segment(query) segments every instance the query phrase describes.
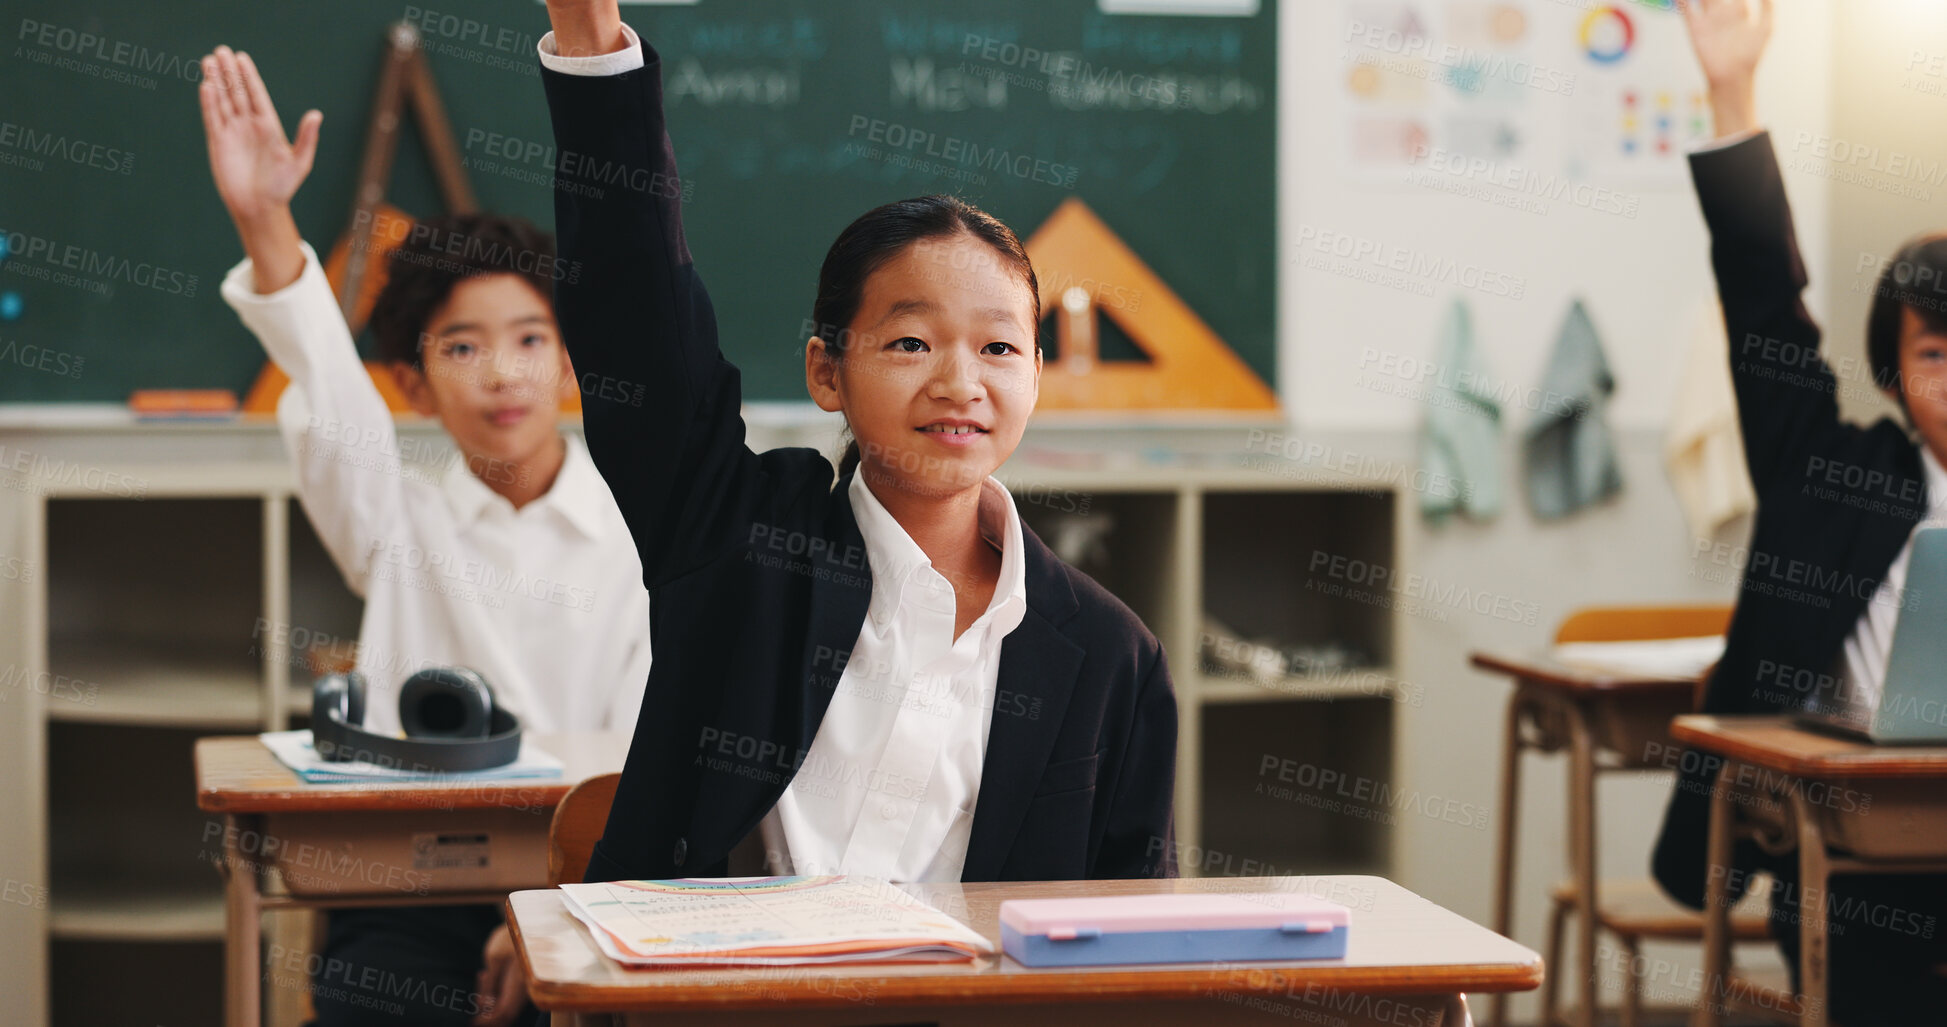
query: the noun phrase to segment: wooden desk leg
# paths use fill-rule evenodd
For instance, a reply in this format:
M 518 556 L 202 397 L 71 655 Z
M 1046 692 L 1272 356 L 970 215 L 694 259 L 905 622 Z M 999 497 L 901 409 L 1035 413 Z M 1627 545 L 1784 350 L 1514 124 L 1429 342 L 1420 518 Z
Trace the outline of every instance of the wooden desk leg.
M 226 927 L 224 956 L 226 979 L 225 1018 L 228 1027 L 260 1027 L 261 1017 L 261 896 L 258 868 L 252 856 L 243 850 L 244 836 L 261 838 L 261 820 L 255 815 L 227 815 L 223 873 L 226 879 Z
M 1597 928 L 1597 886 L 1595 782 L 1595 761 L 1594 742 L 1584 708 L 1579 704 L 1568 702 L 1565 706 L 1570 733 L 1569 771 L 1570 775 L 1570 849 L 1576 886 L 1579 992 L 1581 1003 L 1574 1021 L 1579 1027 L 1595 1027 L 1598 990 L 1596 938 Z
M 1805 799 L 1804 789 L 1794 789 L 1792 793 L 1798 838 L 1799 874 L 1800 963 L 1799 1000 L 1803 1010 L 1798 1027 L 1826 1027 L 1828 1012 L 1828 951 L 1829 927 L 1827 917 L 1830 864 L 1817 813 Z M 1806 903 L 1806 896 L 1816 896 L 1816 904 Z
M 1526 708 L 1523 685 L 1517 681 L 1507 705 L 1499 798 L 1494 919 L 1493 929 L 1505 937 L 1511 937 L 1519 790 L 1519 779 L 1522 751 L 1522 723 Z M 1492 1027 L 1505 1027 L 1508 995 L 1498 992 L 1492 998 L 1489 1021 Z M 1554 973 L 1556 967 L 1545 967 L 1545 972 Z
M 1722 1021 L 1724 1002 L 1729 993 L 1727 983 L 1730 943 L 1730 875 L 1733 857 L 1733 807 L 1728 776 L 1736 765 L 1727 760 L 1714 783 L 1710 803 L 1707 851 L 1707 878 L 1704 910 L 1703 989 L 1692 1017 L 1692 1027 L 1719 1027 Z

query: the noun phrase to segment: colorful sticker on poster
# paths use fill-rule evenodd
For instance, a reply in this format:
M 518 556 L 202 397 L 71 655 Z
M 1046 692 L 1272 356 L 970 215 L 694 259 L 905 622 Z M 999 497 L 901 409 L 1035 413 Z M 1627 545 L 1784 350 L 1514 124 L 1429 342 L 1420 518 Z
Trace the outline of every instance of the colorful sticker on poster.
M 1570 90 L 1570 76 L 1534 62 L 1531 11 L 1517 0 L 1349 0 L 1345 4 L 1340 94 L 1344 101 L 1344 168 L 1355 177 L 1366 182 L 1404 183 L 1412 180 L 1429 157 L 1532 161 L 1531 133 L 1526 125 L 1531 93 L 1563 94 Z

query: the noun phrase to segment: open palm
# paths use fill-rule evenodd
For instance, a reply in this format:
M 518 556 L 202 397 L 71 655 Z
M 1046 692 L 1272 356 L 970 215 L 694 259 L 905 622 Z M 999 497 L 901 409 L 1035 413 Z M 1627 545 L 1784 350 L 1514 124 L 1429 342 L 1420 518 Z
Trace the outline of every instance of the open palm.
M 1746 83 L 1752 78 L 1772 33 L 1774 0 L 1682 0 L 1681 4 L 1693 46 L 1707 81 L 1714 87 Z
M 249 55 L 221 46 L 204 60 L 199 94 L 212 172 L 220 196 L 234 218 L 243 221 L 285 207 L 312 168 L 323 114 L 313 109 L 301 118 L 295 142 L 288 141 L 261 77 Z

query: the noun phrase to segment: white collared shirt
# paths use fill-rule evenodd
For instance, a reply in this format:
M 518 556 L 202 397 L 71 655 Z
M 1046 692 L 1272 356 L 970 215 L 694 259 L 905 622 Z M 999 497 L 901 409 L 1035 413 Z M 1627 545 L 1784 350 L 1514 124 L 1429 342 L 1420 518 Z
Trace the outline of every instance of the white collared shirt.
M 1002 642 L 1026 614 L 1026 594 L 1021 525 L 1013 500 L 1002 484 L 990 477 L 983 483 L 978 517 L 982 537 L 1002 551 L 1000 575 L 988 608 L 955 640 L 956 590 L 873 494 L 861 475 L 854 475 L 848 492 L 873 575 L 867 616 L 809 750 L 788 787 L 761 825 L 771 871 L 780 874 L 846 873 L 898 881 L 958 881 L 965 860 L 995 700 Z
M 864 483 L 863 475 L 853 475 L 848 497 L 864 540 L 873 580 L 868 614 L 809 750 L 782 796 L 760 825 L 770 871 L 776 874 L 852 874 L 898 881 L 959 881 L 965 859 L 995 701 L 1002 643 L 1026 615 L 1026 593 L 1022 530 L 1015 504 L 1004 486 L 990 477 L 983 483 L 978 515 L 981 535 L 1003 553 L 999 579 L 987 610 L 955 640 L 956 600 L 954 589 Z M 628 46 L 616 53 L 578 58 L 558 57 L 552 31 L 538 41 L 539 58 L 547 68 L 570 75 L 613 75 L 645 66 L 639 37 L 624 24 Z
M 1928 507 L 1924 520 L 1915 525 L 1843 647 L 1843 666 L 1849 683 L 1848 702 L 1856 709 L 1869 710 L 1876 707 L 1882 691 L 1893 638 L 1904 596 L 1906 577 L 1915 535 L 1923 528 L 1947 526 L 1947 471 L 1924 444 L 1921 448 Z
M 516 713 L 529 731 L 633 730 L 650 666 L 649 600 L 630 532 L 579 436 L 565 432 L 566 457 L 549 491 L 517 510 L 469 469 L 464 457 L 444 434 L 432 444 L 397 437 L 392 415 L 364 369 L 316 254 L 304 243 L 305 267 L 296 282 L 267 296 L 255 292 L 248 258 L 228 272 L 220 292 L 291 380 L 278 405 L 278 422 L 296 471 L 299 497 L 312 525 L 351 589 L 365 599 L 356 664 L 369 683 L 364 726 L 377 732 L 398 733 L 397 685 L 427 666 L 460 665 L 476 668 L 489 682 L 498 703 Z M 298 623 L 285 626 L 296 650 L 322 626 Z M 480 467 L 480 475 L 511 474 L 511 468 Z M 299 663 L 292 676 L 301 682 L 309 674 Z

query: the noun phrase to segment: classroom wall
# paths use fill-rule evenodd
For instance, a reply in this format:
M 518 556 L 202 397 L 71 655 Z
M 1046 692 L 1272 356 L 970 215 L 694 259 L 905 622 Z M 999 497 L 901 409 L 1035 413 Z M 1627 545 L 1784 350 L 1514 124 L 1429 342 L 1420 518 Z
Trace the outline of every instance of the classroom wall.
M 1686 181 L 1667 187 L 1622 183 L 1617 188 L 1642 200 L 1636 218 L 1625 218 L 1557 201 L 1541 216 L 1411 185 L 1377 186 L 1350 180 L 1336 157 L 1343 128 L 1340 79 L 1345 75 L 1345 8 L 1338 2 L 1288 3 L 1281 27 L 1281 331 L 1280 390 L 1300 423 L 1323 428 L 1411 428 L 1420 422 L 1415 400 L 1358 385 L 1367 346 L 1408 358 L 1431 358 L 1438 322 L 1455 295 L 1465 296 L 1493 374 L 1516 383 L 1537 383 L 1572 294 L 1585 297 L 1617 380 L 1611 423 L 1661 428 L 1677 381 L 1675 363 L 1713 289 L 1702 221 Z M 1801 0 L 1780 6 L 1775 41 L 1761 73 L 1761 113 L 1777 138 L 1829 133 L 1833 84 L 1833 0 Z M 1520 300 L 1477 290 L 1438 289 L 1432 298 L 1303 267 L 1292 243 L 1308 229 L 1351 232 L 1381 244 L 1464 260 L 1522 282 Z M 1824 180 L 1795 174 L 1789 182 L 1802 244 L 1817 281 L 1827 260 L 1828 204 Z M 1528 96 L 1526 120 L 1536 134 L 1563 133 L 1575 98 L 1536 91 Z M 1586 5 L 1540 2 L 1527 5 L 1537 33 L 1560 32 Z M 1907 0 L 1869 0 L 1847 6 L 1914 8 Z M 1646 22 L 1678 14 L 1630 8 Z M 1890 139 L 1905 140 L 1921 133 L 1888 129 Z M 1525 411 L 1512 411 L 1514 426 L 1526 423 Z M 1813 295 L 1815 313 L 1827 298 Z
M 1947 5 L 1906 0 L 1877 0 L 1849 6 L 1849 16 L 1834 20 L 1833 57 L 1841 73 L 1834 78 L 1831 129 L 1827 135 L 1786 139 L 1787 151 L 1806 168 L 1827 172 L 1830 211 L 1828 272 L 1812 286 L 1824 299 L 1827 352 L 1846 375 L 1840 403 L 1846 415 L 1863 420 L 1896 414 L 1895 407 L 1871 385 L 1865 365 L 1864 328 L 1881 260 L 1890 259 L 1912 235 L 1947 229 L 1947 137 L 1939 129 L 1947 120 Z M 1936 294 L 1947 301 L 1947 285 Z
M 1401 678 L 1424 689 L 1425 705 L 1400 707 L 1396 788 L 1431 791 L 1495 810 L 1507 683 L 1466 666 L 1472 649 L 1533 650 L 1546 644 L 1556 623 L 1571 609 L 1592 604 L 1733 601 L 1735 585 L 1710 561 L 1691 558 L 1697 544 L 1666 482 L 1660 450 L 1683 356 L 1713 291 L 1704 226 L 1688 187 L 1640 190 L 1639 216 L 1628 219 L 1557 203 L 1546 216 L 1510 212 L 1480 201 L 1420 189 L 1374 187 L 1349 180 L 1331 156 L 1342 121 L 1332 95 L 1343 72 L 1343 9 L 1336 3 L 1289 4 L 1281 28 L 1281 304 L 1280 389 L 1302 431 L 1372 430 L 1407 461 L 1422 414 L 1418 401 L 1359 386 L 1365 348 L 1427 360 L 1453 291 L 1426 297 L 1304 268 L 1291 248 L 1307 226 L 1341 228 L 1393 245 L 1464 258 L 1525 280 L 1522 300 L 1469 293 L 1479 343 L 1495 374 L 1522 384 L 1538 382 L 1572 292 L 1585 296 L 1618 383 L 1609 418 L 1617 429 L 1625 491 L 1613 502 L 1559 524 L 1537 524 L 1520 498 L 1518 434 L 1531 412 L 1504 411 L 1508 509 L 1493 522 L 1432 528 L 1413 517 L 1401 560 L 1416 573 L 1492 591 L 1540 609 L 1534 625 L 1463 613 L 1444 622 L 1405 617 Z M 1859 67 L 1835 63 L 1833 36 L 1837 5 L 1828 0 L 1779 4 L 1776 40 L 1760 76 L 1761 114 L 1780 139 L 1831 131 L 1834 85 Z M 1394 872 L 1401 883 L 1470 918 L 1491 923 L 1495 831 L 1422 816 L 1401 816 L 1395 835 Z M 1566 873 L 1564 763 L 1548 757 L 1527 763 L 1514 938 L 1539 950 L 1545 937 L 1545 895 Z M 1669 785 L 1667 776 L 1635 775 L 1602 783 L 1599 870 L 1605 875 L 1643 877 Z M 1833 198 L 1824 179 L 1793 173 L 1787 180 L 1813 281 L 1832 279 L 1836 205 L 1862 206 L 1863 198 Z M 1574 6 L 1529 4 L 1537 20 L 1577 14 Z M 1545 123 L 1563 115 L 1549 97 L 1536 96 L 1533 115 Z M 1538 1003 L 1526 995 L 1513 1006 L 1518 1022 L 1532 1022 Z M 1816 315 L 1837 303 L 1816 288 L 1807 298 Z M 1651 984 L 1652 1000 L 1676 1001 L 1669 981 Z M 1743 542 L 1748 529 L 1734 524 L 1712 541 Z M 1887 128 L 1893 140 L 1915 135 Z

